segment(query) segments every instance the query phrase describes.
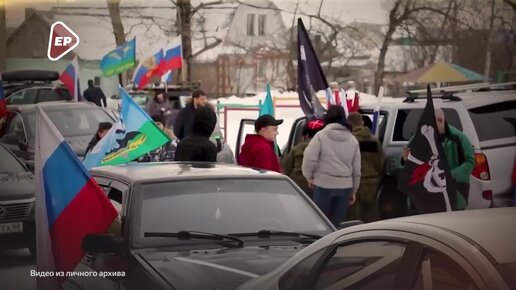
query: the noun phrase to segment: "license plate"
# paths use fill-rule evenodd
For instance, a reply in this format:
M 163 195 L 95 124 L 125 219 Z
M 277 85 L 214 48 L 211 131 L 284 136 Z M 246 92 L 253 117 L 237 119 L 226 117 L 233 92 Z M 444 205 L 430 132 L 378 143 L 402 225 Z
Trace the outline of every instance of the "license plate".
M 5 233 L 18 233 L 23 232 L 23 223 L 21 222 L 18 222 L 14 223 L 0 223 L 0 234 Z

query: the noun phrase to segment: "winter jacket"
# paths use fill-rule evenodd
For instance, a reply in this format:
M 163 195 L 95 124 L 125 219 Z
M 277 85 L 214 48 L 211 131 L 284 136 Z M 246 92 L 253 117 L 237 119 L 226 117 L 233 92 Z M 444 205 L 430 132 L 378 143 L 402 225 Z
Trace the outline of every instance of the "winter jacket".
M 164 116 L 165 112 L 169 111 L 169 113 L 172 109 L 171 104 L 167 101 L 162 102 L 164 103 L 160 103 L 155 99 L 151 99 L 147 102 L 146 107 L 146 111 L 150 116 L 159 115 Z
M 217 121 L 217 118 L 214 112 L 210 109 L 206 107 L 200 107 L 193 113 L 193 123 L 191 135 L 181 140 L 177 147 L 175 158 L 176 161 L 192 161 L 215 162 L 217 161 L 217 147 L 211 142 L 209 138 L 213 132 Z
M 369 128 L 364 126 L 353 128 L 352 134 L 358 140 L 361 156 L 361 184 L 368 183 L 377 183 L 380 178 L 383 174 L 385 157 L 382 146 L 378 139 L 373 136 Z
M 86 158 L 86 156 L 96 145 L 100 140 L 97 133 L 95 133 L 94 137 L 91 139 L 85 151 L 84 158 Z
M 283 173 L 288 176 L 307 194 L 311 196 L 313 192 L 309 187 L 308 183 L 302 172 L 302 167 L 304 152 L 310 141 L 310 138 L 297 144 L 288 154 L 285 158 L 282 163 L 283 167 Z
M 443 148 L 447 158 L 452 177 L 456 182 L 469 183 L 470 181 L 470 176 L 475 166 L 475 160 L 473 147 L 468 138 L 460 131 L 451 125 L 447 125 L 443 143 Z
M 195 110 L 193 104 L 189 104 L 184 108 L 180 111 L 175 119 L 174 126 L 174 135 L 180 140 L 190 135 L 192 131 L 193 121 L 193 117 Z
M 218 121 L 213 132 L 210 138 L 210 142 L 211 140 L 217 148 L 217 162 L 223 163 L 234 164 L 235 162 L 234 156 L 233 152 L 230 147 L 225 141 L 222 135 L 222 133 L 219 125 Z
M 276 155 L 274 147 L 274 142 L 267 140 L 263 136 L 255 134 L 247 134 L 244 143 L 242 146 L 241 151 L 237 159 L 238 165 L 254 168 L 273 171 L 281 172 L 281 169 L 278 156 Z
M 356 193 L 360 184 L 361 172 L 361 157 L 358 142 L 346 127 L 337 123 L 333 123 L 328 125 L 322 130 L 318 132 L 310 142 L 304 152 L 302 168 L 303 175 L 308 179 L 313 181 L 316 186 L 329 189 L 350 188 Z
M 87 101 L 95 103 L 97 106 L 102 107 L 102 106 L 107 107 L 107 102 L 106 97 L 101 89 L 97 87 L 90 87 L 84 91 L 83 95 L 84 97 Z M 102 100 L 103 102 L 104 105 L 102 105 Z

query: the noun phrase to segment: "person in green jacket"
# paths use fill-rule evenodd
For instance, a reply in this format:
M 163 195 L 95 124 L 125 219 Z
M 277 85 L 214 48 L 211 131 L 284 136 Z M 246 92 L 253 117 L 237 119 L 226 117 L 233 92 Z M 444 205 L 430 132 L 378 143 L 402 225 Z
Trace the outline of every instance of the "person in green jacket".
M 361 175 L 360 186 L 357 193 L 357 202 L 351 208 L 348 217 L 351 220 L 360 220 L 364 222 L 371 222 L 378 219 L 377 194 L 377 188 L 381 178 L 384 173 L 384 165 L 385 157 L 382 146 L 379 140 L 373 135 L 368 127 L 364 125 L 364 121 L 361 114 L 357 112 L 353 112 L 348 115 L 348 120 L 353 127 L 352 133 L 359 143 L 361 155 Z
M 467 137 L 463 132 L 447 123 L 445 117 L 443 110 L 437 109 L 435 113 L 436 122 L 440 138 L 452 177 L 456 185 L 457 191 L 458 192 L 456 201 L 455 210 L 465 210 L 468 204 L 470 185 L 470 176 L 475 166 L 475 159 L 473 146 Z M 404 149 L 404 159 L 406 159 L 409 153 L 408 147 Z
M 288 176 L 311 198 L 313 194 L 313 190 L 302 173 L 302 164 L 305 150 L 311 140 L 315 135 L 318 132 L 324 127 L 324 122 L 321 120 L 313 120 L 306 123 L 303 133 L 303 140 L 299 143 L 287 154 L 283 160 L 282 165 L 284 171 L 283 173 Z

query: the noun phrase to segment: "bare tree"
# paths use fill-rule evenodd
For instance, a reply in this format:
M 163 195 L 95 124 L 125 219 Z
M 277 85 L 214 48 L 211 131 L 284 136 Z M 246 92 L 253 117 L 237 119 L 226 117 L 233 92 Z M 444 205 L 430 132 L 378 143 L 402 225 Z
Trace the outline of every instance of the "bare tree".
M 5 4 L 5 0 L 0 0 L 0 71 L 2 71 L 6 69 L 7 54 L 7 46 L 6 41 L 7 43 L 6 28 L 6 23 Z
M 120 0 L 106 0 L 107 2 L 110 17 L 113 28 L 114 35 L 117 48 L 125 43 L 125 34 L 121 16 L 120 11 Z M 122 86 L 126 83 L 127 78 L 127 74 L 125 73 L 123 74 L 119 74 L 119 82 Z
M 427 12 L 428 13 L 443 14 L 441 5 L 446 1 L 405 0 L 394 0 L 392 6 L 389 10 L 388 18 L 389 22 L 388 28 L 381 46 L 374 82 L 374 89 L 373 93 L 377 93 L 382 83 L 385 72 L 385 61 L 388 49 L 392 42 L 394 33 L 407 21 L 417 19 L 421 13 Z

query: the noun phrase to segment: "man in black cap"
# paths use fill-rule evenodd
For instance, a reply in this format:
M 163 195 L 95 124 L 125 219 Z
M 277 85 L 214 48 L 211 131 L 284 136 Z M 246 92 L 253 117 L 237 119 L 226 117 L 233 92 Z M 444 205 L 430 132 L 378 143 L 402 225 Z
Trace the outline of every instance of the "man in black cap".
M 249 167 L 273 171 L 281 172 L 281 169 L 279 159 L 275 152 L 275 145 L 276 137 L 278 134 L 278 126 L 283 123 L 283 120 L 277 119 L 270 115 L 265 114 L 259 117 L 255 122 L 255 130 L 257 134 L 248 134 L 246 137 L 240 153 L 237 159 L 239 165 Z
M 112 124 L 108 122 L 100 122 L 98 126 L 98 130 L 94 136 L 90 141 L 85 151 L 85 157 L 97 144 L 108 132 L 111 128 Z

